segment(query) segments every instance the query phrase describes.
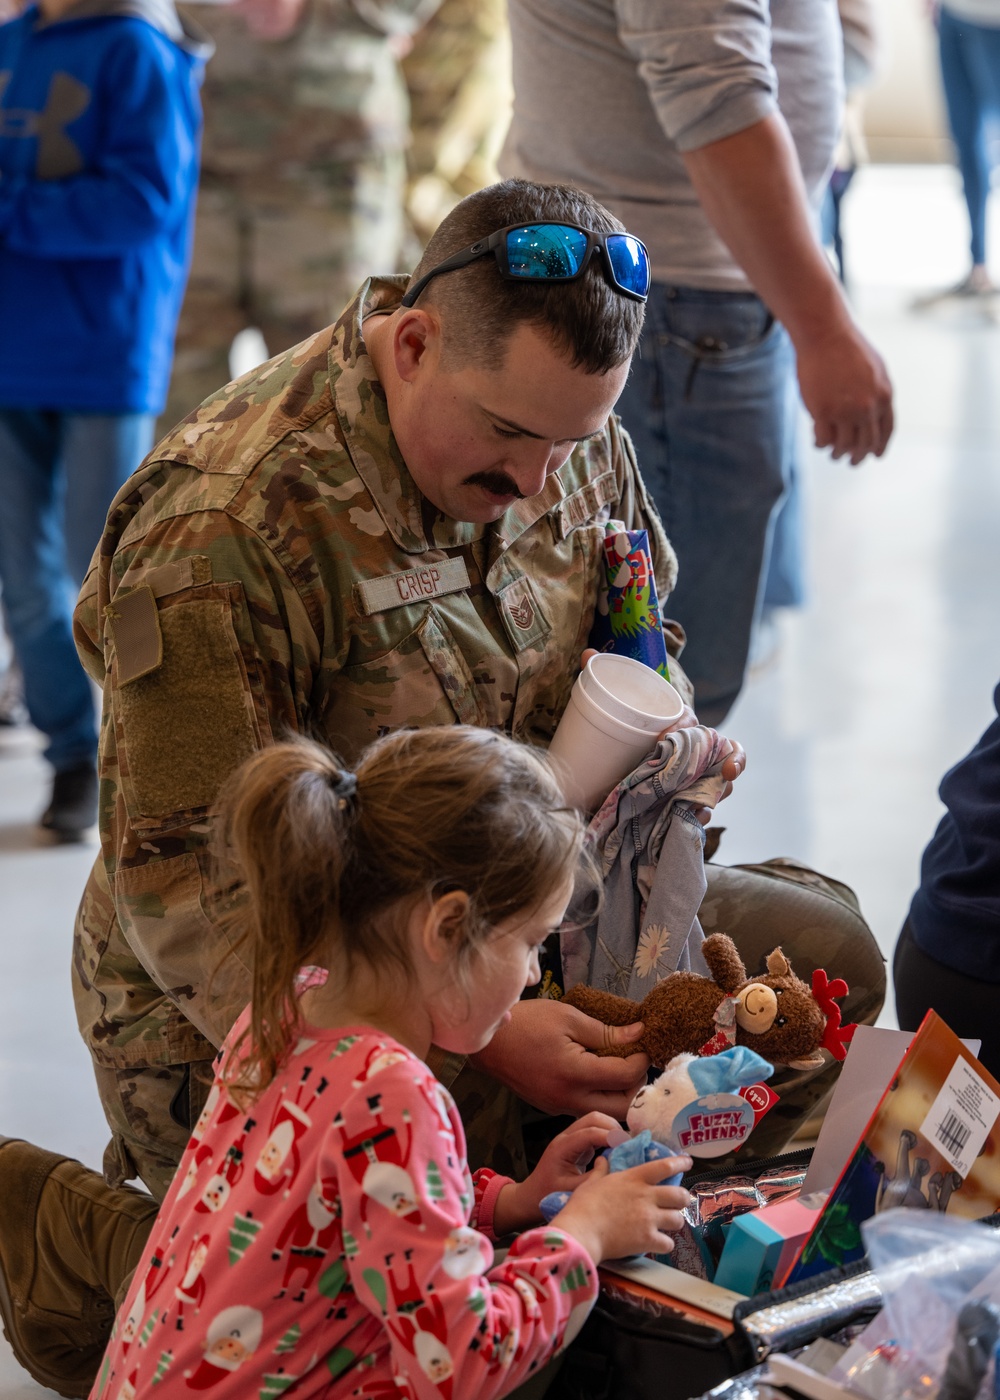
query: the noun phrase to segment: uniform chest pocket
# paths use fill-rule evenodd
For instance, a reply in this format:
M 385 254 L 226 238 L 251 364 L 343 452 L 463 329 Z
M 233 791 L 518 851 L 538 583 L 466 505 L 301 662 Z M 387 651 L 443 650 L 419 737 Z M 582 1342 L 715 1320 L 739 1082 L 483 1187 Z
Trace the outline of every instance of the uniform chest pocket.
M 473 725 L 489 725 L 490 718 L 468 661 L 440 609 L 429 606 L 414 629 L 391 650 L 375 658 L 344 667 L 337 676 L 323 723 L 332 745 L 350 760 L 368 743 L 380 735 L 401 728 L 420 728 L 458 722 Z

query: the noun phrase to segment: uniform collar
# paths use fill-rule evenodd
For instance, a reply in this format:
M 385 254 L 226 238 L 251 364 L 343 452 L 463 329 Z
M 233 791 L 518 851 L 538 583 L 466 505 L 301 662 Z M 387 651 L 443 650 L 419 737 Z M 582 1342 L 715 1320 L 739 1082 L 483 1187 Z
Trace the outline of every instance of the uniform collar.
M 377 311 L 393 311 L 399 305 L 409 279 L 404 275 L 368 278 L 335 327 L 329 355 L 330 376 L 335 406 L 351 458 L 393 540 L 408 554 L 459 547 L 487 537 L 491 558 L 502 552 L 565 496 L 558 473 L 550 476 L 543 491 L 536 497 L 516 502 L 495 524 L 456 521 L 437 510 L 418 489 L 407 467 L 391 429 L 385 395 L 365 345 L 362 326 L 365 318 Z

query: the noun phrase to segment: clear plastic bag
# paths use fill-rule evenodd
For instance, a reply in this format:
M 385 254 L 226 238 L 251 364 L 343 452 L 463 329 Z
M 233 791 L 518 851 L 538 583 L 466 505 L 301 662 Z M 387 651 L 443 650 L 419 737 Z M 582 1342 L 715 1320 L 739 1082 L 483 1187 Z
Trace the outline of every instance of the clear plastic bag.
M 884 1307 L 840 1361 L 830 1376 L 873 1400 L 991 1400 L 993 1392 L 993 1349 L 1000 1333 L 1000 1233 L 987 1226 L 928 1210 L 894 1209 L 873 1217 L 861 1227 L 867 1251 L 884 1296 Z

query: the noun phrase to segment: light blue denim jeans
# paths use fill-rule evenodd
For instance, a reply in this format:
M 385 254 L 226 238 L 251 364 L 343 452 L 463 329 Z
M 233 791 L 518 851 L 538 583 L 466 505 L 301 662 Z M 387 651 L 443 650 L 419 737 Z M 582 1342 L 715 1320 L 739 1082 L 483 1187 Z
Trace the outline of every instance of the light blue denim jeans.
M 1000 26 L 975 24 L 956 16 L 942 5 L 938 18 L 940 63 L 949 123 L 954 140 L 970 222 L 972 259 L 975 264 L 985 264 L 987 208 L 994 154 L 990 148 L 991 128 L 1000 116 Z
M 793 473 L 798 403 L 794 354 L 789 337 L 755 294 L 698 290 L 653 283 L 639 350 L 617 410 L 634 442 L 642 474 L 680 561 L 678 585 L 665 607 L 665 614 L 680 621 L 689 635 L 682 662 L 695 688 L 696 709 L 702 722 L 717 725 L 726 717 L 742 686 L 754 621 L 760 604 L 775 510 Z
M 97 727 L 90 685 L 78 659 L 72 635 L 72 611 L 75 598 L 103 529 L 110 501 L 152 445 L 154 416 L 143 414 L 104 415 L 0 407 L 0 586 L 6 623 L 23 673 L 26 705 L 32 722 L 48 739 L 45 756 L 57 772 L 96 758 Z

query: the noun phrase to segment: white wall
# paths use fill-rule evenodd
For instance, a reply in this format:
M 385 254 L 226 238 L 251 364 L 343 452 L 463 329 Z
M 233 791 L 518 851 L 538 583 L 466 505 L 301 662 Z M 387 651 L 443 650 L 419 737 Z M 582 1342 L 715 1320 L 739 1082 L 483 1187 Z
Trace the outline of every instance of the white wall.
M 873 161 L 883 162 L 950 162 L 952 150 L 948 139 L 936 55 L 936 40 L 928 0 L 875 0 L 884 44 L 883 72 L 871 90 L 864 119 Z

